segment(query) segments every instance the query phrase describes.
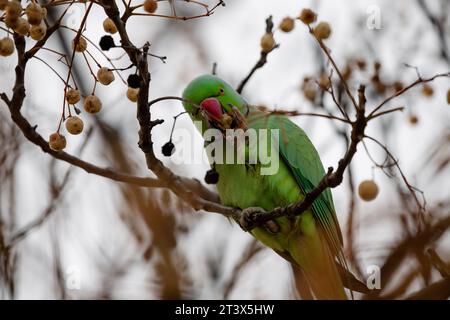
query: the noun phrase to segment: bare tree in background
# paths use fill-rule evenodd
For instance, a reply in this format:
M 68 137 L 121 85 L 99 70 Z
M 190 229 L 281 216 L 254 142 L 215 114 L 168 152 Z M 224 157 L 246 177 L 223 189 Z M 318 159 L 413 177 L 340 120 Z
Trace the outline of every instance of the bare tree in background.
M 145 264 L 154 276 L 138 278 L 139 286 L 147 288 L 151 297 L 174 299 L 203 297 L 191 274 L 200 264 L 190 262 L 179 243 L 203 218 L 194 211 L 217 213 L 238 222 L 245 232 L 278 217 L 301 215 L 325 189 L 345 184 L 349 195 L 345 237 L 346 256 L 356 277 L 365 282 L 367 277 L 360 256 L 359 239 L 356 235 L 362 218 L 356 204 L 358 191 L 364 199 L 364 189 L 357 182 L 353 160 L 357 153 L 366 152 L 374 169 L 389 178 L 395 191 L 395 197 L 402 204 L 401 209 L 386 208 L 401 233 L 386 251 L 381 262 L 381 289 L 359 297 L 369 299 L 447 299 L 450 295 L 450 264 L 437 250 L 450 225 L 449 199 L 427 204 L 422 192 L 404 172 L 390 141 L 395 129 L 391 116 L 408 108 L 393 104 L 398 97 L 408 95 L 418 87 L 427 98 L 434 95 L 432 83 L 439 80 L 449 81 L 449 70 L 425 78 L 418 67 L 406 65 L 394 75 L 385 73 L 383 60 L 379 56 L 351 58 L 340 66 L 327 44 L 329 24 L 311 23 L 288 18 L 276 27 L 268 17 L 262 39 L 260 56 L 237 86 L 237 91 L 245 93 L 245 87 L 278 49 L 274 36 L 275 31 L 292 32 L 289 23 L 295 23 L 301 32 L 309 32 L 317 50 L 317 72 L 301 80 L 301 92 L 311 104 L 312 111 L 301 109 L 293 110 L 261 106 L 269 115 L 273 113 L 326 119 L 333 130 L 335 138 L 345 144 L 345 150 L 321 181 L 302 201 L 267 213 L 247 214 L 239 208 L 232 208 L 221 205 L 217 194 L 199 180 L 177 175 L 156 156 L 154 128 L 171 119 L 160 119 L 153 116 L 153 105 L 183 98 L 175 96 L 160 97 L 149 101 L 149 91 L 158 75 L 151 76 L 148 65 L 149 58 L 165 64 L 167 57 L 154 54 L 149 43 L 135 44 L 126 26 L 135 17 L 161 18 L 181 22 L 196 19 L 213 19 L 216 11 L 225 10 L 223 0 L 208 4 L 198 1 L 180 1 L 180 7 L 173 1 L 36 1 L 13 1 L 1 4 L 0 29 L 6 36 L 0 42 L 0 55 L 17 57 L 12 90 L 0 94 L 4 105 L 0 112 L 0 290 L 3 298 L 16 298 L 23 252 L 21 242 L 45 225 L 50 225 L 52 236 L 45 240 L 51 243 L 52 292 L 56 298 L 71 298 L 64 269 L 64 253 L 58 240 L 58 234 L 64 227 L 56 215 L 70 204 L 66 198 L 79 168 L 93 175 L 88 178 L 95 181 L 97 175 L 116 182 L 114 193 L 121 199 L 116 214 L 132 236 L 135 252 L 95 252 L 102 278 L 96 289 L 80 296 L 105 299 L 123 296 L 115 291 L 134 265 Z M 33 63 L 42 63 L 63 82 L 61 116 L 54 132 L 48 140 L 39 133 L 39 127 L 29 115 L 33 105 L 26 97 L 26 70 Z M 16 206 L 21 201 L 16 168 L 26 150 L 35 146 L 52 157 L 43 184 L 48 188 L 49 201 L 36 218 L 19 227 L 16 222 L 21 213 Z M 244 273 L 265 250 L 258 242 L 250 240 L 227 275 L 221 244 L 204 255 L 204 277 L 216 291 L 218 298 L 229 298 L 239 285 Z M 136 105 L 138 125 L 138 147 L 125 141 L 119 128 L 94 115 L 103 107 L 96 91 L 100 85 L 107 85 L 113 81 L 122 81 L 128 98 Z M 435 32 L 440 59 L 450 65 L 447 17 L 433 12 L 424 1 L 418 0 L 417 5 Z M 431 147 L 427 159 L 423 159 L 423 166 L 435 175 L 447 173 L 450 162 L 450 131 L 446 130 Z M 96 9 L 101 9 L 106 16 L 102 26 L 107 34 L 96 40 L 87 36 Z M 85 160 L 89 142 L 94 134 L 102 148 L 103 167 Z M 63 151 L 72 138 L 64 135 L 64 125 L 69 133 L 76 134 L 85 127 L 84 140 L 75 155 Z M 66 25 L 65 18 L 73 7 L 82 9 L 83 14 L 76 29 Z M 368 135 L 366 128 L 372 122 L 382 127 L 383 138 Z M 302 292 L 303 284 L 298 276 L 292 282 L 302 298 L 312 298 L 307 292 Z M 193 44 L 202 58 L 207 54 L 202 44 L 193 36 Z M 96 127 L 86 128 L 82 119 L 92 117 Z M 65 173 L 58 169 L 59 162 L 69 163 Z M 43 52 L 54 55 L 53 61 L 40 57 Z M 419 119 L 411 113 L 408 119 L 413 126 Z M 193 31 L 186 23 L 185 35 L 192 36 Z M 112 55 L 110 49 L 122 52 L 119 59 Z M 172 35 L 162 33 L 156 38 L 161 41 Z M 150 172 L 140 177 L 143 163 Z M 381 159 L 373 154 L 374 147 L 383 155 Z M 406 73 L 414 75 L 409 82 L 404 82 Z M 448 8 L 447 1 L 441 1 L 443 9 Z M 369 187 L 378 187 L 373 178 Z

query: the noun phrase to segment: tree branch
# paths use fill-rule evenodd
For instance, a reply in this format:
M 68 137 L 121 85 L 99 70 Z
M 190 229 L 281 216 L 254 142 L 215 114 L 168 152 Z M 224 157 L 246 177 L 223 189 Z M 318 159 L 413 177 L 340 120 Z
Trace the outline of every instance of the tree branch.
M 444 24 L 440 22 L 438 18 L 433 15 L 427 5 L 426 5 L 424 0 L 417 0 L 418 4 L 429 21 L 433 26 L 436 30 L 438 39 L 439 39 L 441 55 L 443 59 L 445 59 L 449 64 L 450 62 L 450 57 L 449 50 L 447 46 L 446 36 L 445 32 L 445 28 Z
M 438 74 L 426 79 L 424 79 L 420 77 L 416 80 L 407 86 L 402 89 L 402 90 L 398 91 L 383 101 L 376 107 L 370 113 L 368 117 L 371 119 L 375 118 L 377 116 L 381 114 L 376 114 L 376 112 L 382 108 L 382 107 L 395 98 L 403 94 L 411 89 L 417 85 L 421 83 L 425 83 L 430 82 L 436 79 L 436 78 L 445 77 L 450 77 L 450 72 L 447 72 L 445 73 Z
M 431 300 L 429 299 L 438 300 L 444 300 L 450 298 L 450 277 L 443 279 L 424 288 L 410 295 L 407 299 L 410 300 Z
M 0 97 L 6 104 L 9 109 L 12 121 L 17 125 L 28 140 L 41 148 L 44 152 L 49 154 L 58 159 L 78 167 L 89 173 L 94 174 L 117 181 L 134 184 L 144 187 L 151 187 L 166 188 L 170 186 L 166 181 L 147 177 L 139 177 L 127 174 L 121 173 L 109 168 L 102 168 L 80 159 L 63 151 L 57 152 L 51 150 L 47 142 L 36 130 L 36 126 L 32 126 L 26 118 L 21 114 L 20 110 L 26 96 L 24 83 L 25 71 L 28 59 L 25 59 L 25 43 L 24 38 L 16 34 L 14 35 L 18 58 L 18 63 L 16 67 L 16 77 L 13 91 L 13 95 L 10 100 L 3 92 Z M 198 180 L 183 178 L 182 181 L 184 188 L 188 188 L 192 190 L 209 201 L 218 202 L 218 196 L 213 192 L 203 186 Z

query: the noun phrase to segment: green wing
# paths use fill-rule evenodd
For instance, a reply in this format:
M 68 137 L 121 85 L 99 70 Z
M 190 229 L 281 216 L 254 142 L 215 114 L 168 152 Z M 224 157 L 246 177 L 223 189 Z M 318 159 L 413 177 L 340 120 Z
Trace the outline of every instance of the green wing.
M 305 194 L 313 190 L 318 184 L 325 174 L 323 166 L 318 153 L 314 146 L 307 136 L 305 132 L 289 119 L 285 116 L 271 115 L 256 112 L 251 115 L 251 126 L 255 128 L 279 129 L 279 151 L 282 158 L 291 170 L 299 186 Z M 313 203 L 312 208 L 314 215 L 325 235 L 330 247 L 343 265 L 345 266 L 345 262 L 342 250 L 342 236 L 336 215 L 331 192 L 330 189 L 326 189 Z

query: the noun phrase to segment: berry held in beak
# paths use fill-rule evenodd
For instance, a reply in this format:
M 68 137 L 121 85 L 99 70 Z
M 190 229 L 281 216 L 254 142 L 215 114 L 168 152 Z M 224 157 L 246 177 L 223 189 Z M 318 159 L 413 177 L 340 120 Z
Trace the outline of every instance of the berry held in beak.
M 208 98 L 204 100 L 203 100 L 200 105 L 202 109 L 206 111 L 207 116 L 212 120 L 217 121 L 221 121 L 222 115 L 223 114 L 222 109 L 220 102 L 216 99 L 214 98 Z

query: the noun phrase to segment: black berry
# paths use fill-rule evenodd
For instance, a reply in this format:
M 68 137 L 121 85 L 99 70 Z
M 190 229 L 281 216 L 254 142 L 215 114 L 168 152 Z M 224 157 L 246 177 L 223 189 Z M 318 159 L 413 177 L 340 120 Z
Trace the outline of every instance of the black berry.
M 132 74 L 128 76 L 127 82 L 128 86 L 135 89 L 140 88 L 141 81 L 140 77 L 136 74 Z
M 116 46 L 114 42 L 114 39 L 110 36 L 108 35 L 104 35 L 100 40 L 99 44 L 101 48 L 103 51 L 107 51 Z
M 175 149 L 175 148 L 174 144 L 170 141 L 165 144 L 164 144 L 162 148 L 162 152 L 164 156 L 169 157 L 174 153 Z
M 206 174 L 204 179 L 207 184 L 217 184 L 218 180 L 219 180 L 219 176 L 218 172 L 214 169 L 209 169 Z

